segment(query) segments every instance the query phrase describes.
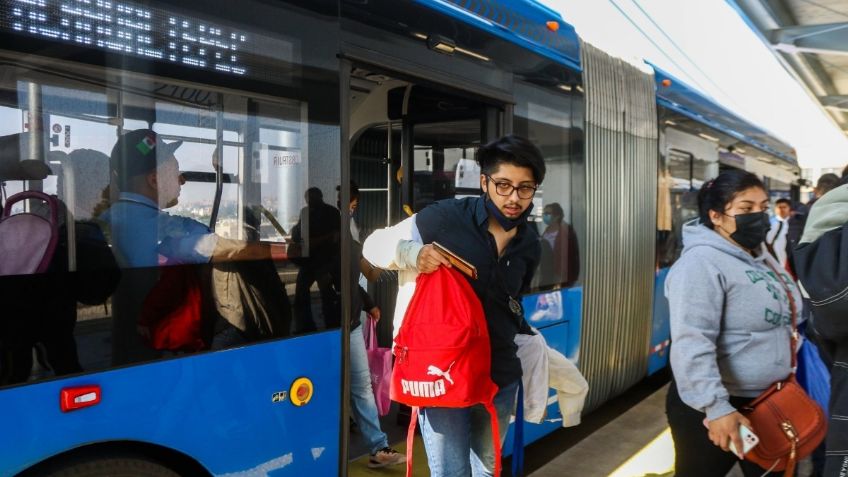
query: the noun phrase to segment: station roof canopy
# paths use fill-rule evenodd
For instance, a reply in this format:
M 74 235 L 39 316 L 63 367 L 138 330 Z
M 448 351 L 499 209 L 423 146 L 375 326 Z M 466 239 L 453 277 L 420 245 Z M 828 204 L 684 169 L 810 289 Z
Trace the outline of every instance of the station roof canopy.
M 844 132 L 848 135 L 848 0 L 728 0 L 737 9 L 752 29 L 760 34 L 783 64 L 818 102 Z

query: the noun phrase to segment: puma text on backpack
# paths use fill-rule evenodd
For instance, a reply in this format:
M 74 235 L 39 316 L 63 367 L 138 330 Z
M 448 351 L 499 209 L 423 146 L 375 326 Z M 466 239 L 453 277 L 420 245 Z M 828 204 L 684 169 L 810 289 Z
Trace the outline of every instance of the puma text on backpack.
M 499 387 L 490 378 L 491 355 L 487 324 L 481 303 L 465 278 L 453 268 L 439 267 L 434 273 L 418 275 L 416 288 L 395 341 L 393 352 L 396 358 L 392 376 L 390 394 L 392 400 L 411 406 L 413 410 L 407 438 L 407 476 L 411 476 L 413 439 L 419 407 L 441 407 L 462 408 L 483 404 L 490 413 L 495 454 L 495 476 L 500 474 L 500 447 L 497 417 L 493 401 Z

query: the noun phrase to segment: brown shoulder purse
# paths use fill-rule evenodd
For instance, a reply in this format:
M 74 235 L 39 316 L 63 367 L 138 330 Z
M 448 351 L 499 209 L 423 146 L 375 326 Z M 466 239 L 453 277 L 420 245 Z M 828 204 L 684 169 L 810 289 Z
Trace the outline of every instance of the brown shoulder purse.
M 790 338 L 792 371 L 787 378 L 773 384 L 754 400 L 739 411 L 751 421 L 753 431 L 758 437 L 760 442 L 743 457 L 770 471 L 784 471 L 784 477 L 792 477 L 797 461 L 810 455 L 825 438 L 827 427 L 827 420 L 821 407 L 810 397 L 796 381 L 794 372 L 797 364 L 796 351 L 798 340 L 798 334 L 796 326 L 796 306 L 793 294 L 778 272 L 766 262 L 781 283 L 788 297 L 790 303 L 792 332 Z

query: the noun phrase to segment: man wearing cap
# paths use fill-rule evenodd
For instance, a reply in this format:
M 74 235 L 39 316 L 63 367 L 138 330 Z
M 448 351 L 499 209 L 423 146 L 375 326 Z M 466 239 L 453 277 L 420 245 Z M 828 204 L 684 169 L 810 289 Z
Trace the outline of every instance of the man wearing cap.
M 118 292 L 114 295 L 115 316 L 123 316 L 118 310 L 125 310 L 128 319 L 116 319 L 113 335 L 113 362 L 126 363 L 156 357 L 139 345 L 139 335 L 149 338 L 151 331 L 143 316 L 146 300 L 161 277 L 156 266 L 163 265 L 219 263 L 240 260 L 285 259 L 285 246 L 281 244 L 268 244 L 227 239 L 214 234 L 207 225 L 189 218 L 169 214 L 161 210 L 177 205 L 181 187 L 185 182 L 174 153 L 182 141 L 166 143 L 152 130 L 144 129 L 127 132 L 120 136 L 110 155 L 110 174 L 113 187 L 118 187 L 118 197 L 99 218 L 108 227 L 114 252 L 125 269 Z M 244 342 L 247 336 L 242 333 L 247 330 L 245 323 L 215 318 L 204 322 L 203 338 L 215 350 Z M 285 323 L 282 329 L 274 331 L 278 334 L 287 334 L 289 325 Z M 280 299 L 287 303 L 284 296 Z
M 151 267 L 167 264 L 198 264 L 213 261 L 264 259 L 270 257 L 283 258 L 286 250 L 281 244 L 265 244 L 224 239 L 211 232 L 208 226 L 190 218 L 171 215 L 162 211 L 177 204 L 181 188 L 185 181 L 179 170 L 179 165 L 174 153 L 183 141 L 164 143 L 153 130 L 141 129 L 128 132 L 119 138 L 111 153 L 110 162 L 111 179 L 120 192 L 118 198 L 100 218 L 110 226 L 112 242 L 122 262 L 129 267 Z

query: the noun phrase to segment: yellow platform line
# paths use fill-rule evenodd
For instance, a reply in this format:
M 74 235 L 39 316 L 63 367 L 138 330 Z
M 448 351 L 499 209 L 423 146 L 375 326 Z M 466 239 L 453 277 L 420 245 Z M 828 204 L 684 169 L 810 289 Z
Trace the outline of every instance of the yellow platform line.
M 669 477 L 673 475 L 674 467 L 674 448 L 670 428 L 666 429 L 614 471 L 607 477 Z

